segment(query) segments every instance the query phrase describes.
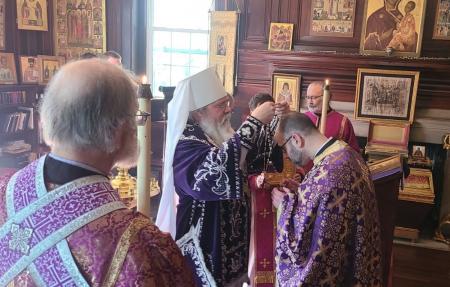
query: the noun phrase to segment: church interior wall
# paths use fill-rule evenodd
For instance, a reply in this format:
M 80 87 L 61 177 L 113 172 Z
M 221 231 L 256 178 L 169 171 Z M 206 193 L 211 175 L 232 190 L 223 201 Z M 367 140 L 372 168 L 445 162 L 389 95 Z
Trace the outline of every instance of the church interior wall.
M 448 204 L 440 201 L 442 193 L 448 200 L 450 192 L 450 187 L 444 183 L 450 176 L 450 169 L 444 167 L 447 156 L 442 146 L 444 135 L 449 133 L 450 113 L 450 41 L 432 39 L 437 1 L 427 1 L 421 53 L 419 58 L 408 57 L 361 55 L 359 51 L 361 36 L 365 1 L 356 1 L 355 23 L 353 37 L 322 37 L 309 35 L 309 28 L 311 1 L 301 0 L 223 0 L 216 2 L 216 8 L 223 10 L 240 10 L 237 70 L 235 86 L 235 109 L 232 119 L 233 124 L 237 127 L 249 112 L 248 101 L 256 92 L 265 92 L 272 93 L 272 74 L 275 72 L 301 75 L 300 104 L 299 110 L 306 111 L 305 95 L 310 82 L 330 79 L 332 96 L 331 106 L 348 117 L 351 121 L 362 148 L 367 141 L 368 123 L 354 119 L 357 76 L 357 68 L 364 68 L 419 71 L 420 74 L 414 121 L 411 126 L 409 147 L 414 144 L 426 145 L 435 165 L 435 183 L 436 203 L 431 215 L 432 226 L 445 211 L 439 209 L 440 204 L 445 209 Z M 441 266 L 450 256 L 447 248 L 444 253 L 435 250 L 419 249 L 415 246 L 394 244 L 394 286 L 445 286 L 449 278 L 445 275 L 448 269 L 444 267 L 424 268 L 423 265 L 432 266 L 437 265 Z M 292 51 L 268 51 L 269 27 L 272 22 L 294 24 Z M 422 257 L 431 264 L 423 264 Z M 433 255 L 423 257 L 426 252 Z

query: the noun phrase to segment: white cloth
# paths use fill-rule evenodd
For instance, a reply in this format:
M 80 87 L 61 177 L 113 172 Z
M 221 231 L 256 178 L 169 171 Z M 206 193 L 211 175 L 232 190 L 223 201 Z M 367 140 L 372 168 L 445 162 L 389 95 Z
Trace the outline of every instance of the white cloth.
M 163 180 L 163 192 L 156 220 L 156 224 L 162 231 L 169 232 L 174 239 L 176 231 L 176 207 L 178 203 L 178 198 L 175 192 L 173 166 L 173 160 L 177 144 L 185 128 L 188 118 L 190 112 L 206 106 L 226 96 L 226 92 L 214 68 L 209 68 L 198 73 L 179 82 L 174 92 L 174 96 L 168 106 L 168 119 L 164 161 Z

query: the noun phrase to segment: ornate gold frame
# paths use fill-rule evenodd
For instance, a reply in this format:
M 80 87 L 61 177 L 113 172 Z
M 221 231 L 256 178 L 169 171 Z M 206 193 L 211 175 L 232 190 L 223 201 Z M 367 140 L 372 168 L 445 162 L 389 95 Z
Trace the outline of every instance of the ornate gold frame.
M 420 57 L 421 52 L 423 35 L 425 18 L 426 4 L 426 0 L 421 1 L 423 4 L 423 8 L 420 19 L 420 22 L 418 26 L 416 21 L 416 27 L 419 27 L 420 31 L 417 31 L 417 44 L 415 52 L 404 52 L 392 51 L 392 55 L 397 56 L 410 57 Z M 372 0 L 368 0 L 363 2 L 365 2 L 364 11 L 363 24 L 361 32 L 360 49 L 360 54 L 371 55 L 391 55 L 386 50 L 380 51 L 382 50 L 364 50 L 364 44 L 366 36 L 367 21 L 369 16 L 367 13 L 369 3 Z M 406 0 L 401 0 L 404 1 Z
M 2 81 L 1 80 L 0 85 L 7 84 L 17 84 L 18 82 L 17 71 L 14 53 L 8 53 L 0 52 L 0 55 L 6 57 L 7 59 L 8 67 L 11 71 L 13 77 L 11 81 Z
M 25 0 L 17 0 L 16 2 L 17 14 L 17 21 L 18 29 L 24 30 L 43 31 L 48 31 L 48 13 L 47 15 L 48 8 L 48 4 L 47 0 L 36 0 L 38 4 L 39 3 L 42 3 L 41 8 L 42 6 L 42 19 L 43 21 L 42 26 L 36 26 L 24 24 L 22 22 L 21 6 Z
M 100 0 L 102 8 L 101 15 L 102 19 L 101 21 L 93 20 L 93 22 L 101 22 L 102 26 L 102 48 L 89 47 L 85 47 L 82 45 L 74 46 L 69 44 L 67 32 L 68 29 L 67 20 L 63 18 L 66 17 L 65 14 L 59 17 L 58 10 L 58 2 L 63 0 L 54 0 L 53 5 L 53 27 L 55 54 L 57 56 L 61 56 L 67 60 L 78 58 L 80 54 L 87 52 L 98 54 L 106 51 L 106 9 L 105 0 Z M 66 47 L 63 47 L 63 43 L 58 43 L 58 39 L 65 39 L 66 43 Z M 59 31 L 58 25 L 65 27 L 65 33 Z M 63 19 L 66 21 L 58 21 Z
M 277 51 L 288 51 L 292 50 L 293 33 L 294 29 L 294 24 L 288 23 L 271 23 L 270 26 L 269 36 L 268 43 L 268 50 Z M 286 28 L 290 28 L 289 43 L 289 48 L 287 49 L 281 49 L 273 48 L 272 44 L 273 38 L 272 40 L 273 32 L 273 28 L 276 26 L 278 26 Z
M 288 80 L 291 81 L 295 81 L 296 85 L 295 89 L 292 89 L 292 100 L 290 105 L 290 109 L 292 110 L 299 111 L 300 105 L 300 100 L 301 94 L 300 96 L 301 86 L 301 75 L 292 74 L 278 73 L 276 72 L 272 74 L 272 96 L 274 99 L 276 103 L 277 101 L 277 88 L 276 84 L 278 80 L 282 81 L 283 78 Z
M 46 85 L 49 81 L 51 78 L 47 81 L 48 80 L 44 80 L 44 64 L 43 66 L 44 61 L 56 61 L 59 63 L 59 67 L 58 70 L 65 63 L 65 59 L 63 57 L 53 56 L 42 55 L 38 55 L 38 63 L 40 71 L 40 77 L 39 84 L 44 85 Z
M 388 70 L 380 69 L 374 69 L 358 68 L 357 75 L 356 95 L 355 102 L 355 106 L 354 115 L 355 119 L 364 120 L 383 120 L 403 122 L 408 122 L 412 124 L 414 117 L 415 108 L 420 72 L 418 71 Z M 407 116 L 403 119 L 390 116 L 368 116 L 370 115 L 365 116 L 361 114 L 362 107 L 360 103 L 360 99 L 362 102 L 362 95 L 364 87 L 361 86 L 363 74 L 379 75 L 380 77 L 387 76 L 408 76 L 413 78 L 412 85 L 411 93 L 409 96 L 409 102 L 410 104 Z

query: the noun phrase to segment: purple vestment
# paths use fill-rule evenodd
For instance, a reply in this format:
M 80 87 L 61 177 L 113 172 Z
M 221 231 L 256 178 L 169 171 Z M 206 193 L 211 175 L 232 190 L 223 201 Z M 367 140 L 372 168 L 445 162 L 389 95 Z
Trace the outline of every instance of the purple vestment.
M 111 186 L 106 177 L 96 175 L 79 178 L 49 191 L 44 180 L 44 157 L 19 171 L 13 176 L 8 175 L 0 178 L 0 252 L 2 260 L 0 264 L 0 282 L 5 282 L 12 286 L 127 286 L 131 284 L 135 286 L 193 286 L 192 276 L 173 240 L 167 234 L 163 234 L 144 216 L 127 209 L 120 200 L 117 192 Z
M 222 286 L 246 275 L 248 259 L 249 231 L 249 207 L 248 196 L 244 191 L 244 178 L 239 166 L 242 145 L 251 149 L 255 142 L 261 128 L 262 124 L 250 116 L 229 140 L 218 146 L 213 143 L 202 130 L 199 126 L 188 123 L 177 145 L 173 162 L 175 188 L 179 198 L 179 203 L 177 207 L 177 218 L 176 235 L 177 243 L 190 264 L 195 269 L 197 284 L 203 286 Z
M 337 141 L 314 158 L 314 165 L 299 187 L 298 192 L 286 195 L 281 206 L 281 214 L 278 224 L 276 250 L 277 272 L 277 279 L 281 286 L 381 286 L 381 249 L 380 232 L 378 212 L 374 187 L 367 167 L 361 156 L 343 142 Z

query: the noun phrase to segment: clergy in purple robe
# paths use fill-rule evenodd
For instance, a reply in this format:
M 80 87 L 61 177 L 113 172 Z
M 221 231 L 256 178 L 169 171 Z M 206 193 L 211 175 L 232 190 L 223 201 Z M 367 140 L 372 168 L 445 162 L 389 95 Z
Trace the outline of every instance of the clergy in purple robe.
M 226 93 L 214 69 L 209 68 L 180 82 L 177 86 L 172 100 L 169 104 L 168 138 L 172 140 L 166 144 L 163 194 L 158 213 L 157 224 L 161 229 L 173 232 L 178 245 L 195 273 L 196 286 L 241 286 L 247 279 L 249 243 L 249 205 L 248 194 L 244 191 L 245 181 L 241 167 L 248 151 L 255 147 L 257 137 L 263 125 L 269 123 L 273 118 L 275 107 L 273 102 L 264 103 L 254 110 L 237 131 L 232 130 L 230 123 L 232 98 Z M 175 210 L 174 206 L 175 200 L 179 201 Z M 174 198 L 175 193 L 178 199 Z
M 137 155 L 136 122 L 135 117 L 137 105 L 135 85 L 121 68 L 100 59 L 89 59 L 71 63 L 63 67 L 52 79 L 47 89 L 40 111 L 44 137 L 52 152 L 13 174 L 0 177 L 0 286 L 194 286 L 192 272 L 170 235 L 162 233 L 147 217 L 125 207 L 117 191 L 113 189 L 107 176 L 114 165 L 126 167 L 134 165 Z
M 326 123 L 325 136 L 341 140 L 345 142 L 356 151 L 360 151 L 353 127 L 349 119 L 345 116 L 329 107 L 328 110 Z M 306 100 L 307 98 L 308 111 L 305 113 L 310 119 L 316 127 L 320 127 L 320 122 L 322 109 L 323 93 L 323 82 L 319 81 L 314 81 L 308 86 Z
M 280 218 L 278 223 L 276 247 L 277 279 L 280 286 L 381 286 L 381 248 L 379 219 L 375 192 L 368 168 L 360 155 L 342 141 L 323 136 L 304 114 L 293 112 L 280 119 L 279 132 L 284 141 L 284 147 L 290 159 L 297 165 L 305 164 L 309 160 L 314 159 L 314 165 L 300 185 L 288 180 L 285 187 L 275 188 L 272 192 L 274 206 L 280 207 Z

